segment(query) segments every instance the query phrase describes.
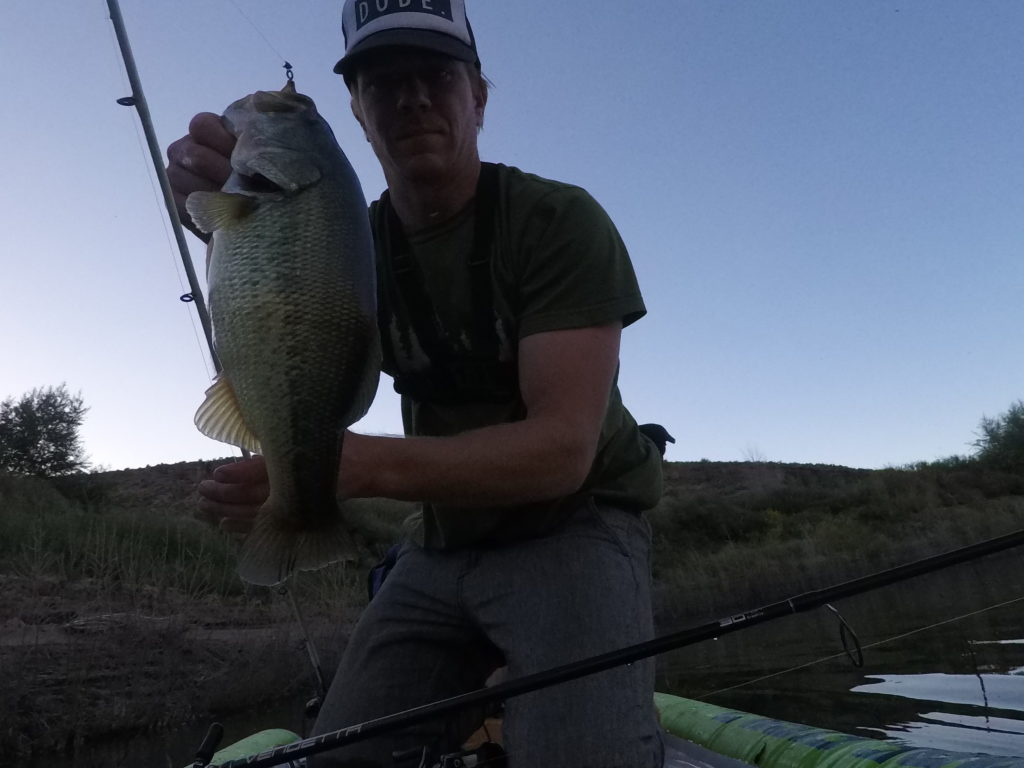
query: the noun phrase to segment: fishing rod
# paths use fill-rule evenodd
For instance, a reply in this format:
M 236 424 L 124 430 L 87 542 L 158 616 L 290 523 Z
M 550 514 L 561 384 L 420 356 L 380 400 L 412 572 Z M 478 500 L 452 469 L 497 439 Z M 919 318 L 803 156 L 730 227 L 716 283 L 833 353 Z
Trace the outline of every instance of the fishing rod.
M 220 371 L 221 366 L 213 344 L 212 326 L 184 234 L 184 230 L 174 200 L 153 125 L 151 116 L 126 31 L 118 0 L 106 0 L 112 22 L 132 92 L 130 96 L 117 99 L 118 104 L 135 108 L 141 122 L 149 151 L 156 171 L 167 214 L 172 226 L 180 257 L 186 273 L 190 292 L 182 296 L 181 300 L 195 305 L 215 370 Z
M 828 605 L 831 601 L 855 595 L 1002 551 L 1024 544 L 1024 529 L 1015 532 L 820 589 L 805 593 L 624 648 L 519 678 L 488 688 L 481 689 L 354 725 L 247 757 L 214 764 L 197 760 L 196 768 L 269 768 L 457 712 L 472 707 L 485 707 L 511 698 L 566 682 L 761 624 L 785 616 Z M 208 738 L 204 745 L 211 751 Z
M 166 171 L 150 113 L 125 27 L 118 0 L 106 0 L 108 9 L 132 92 L 130 96 L 117 99 L 117 104 L 135 108 L 143 128 L 149 151 L 158 179 L 168 217 L 171 223 L 180 256 L 189 284 L 189 292 L 180 297 L 183 302 L 194 304 L 206 339 L 207 350 L 216 372 L 221 372 L 221 365 L 213 340 L 212 324 L 193 264 Z M 288 597 L 294 614 L 303 632 L 306 650 L 315 673 L 318 695 L 321 700 L 327 691 L 319 658 L 292 593 L 283 584 L 276 588 L 279 593 Z M 293 78 L 291 65 L 285 61 L 286 74 L 289 81 Z M 241 451 L 243 458 L 250 458 L 249 452 L 244 447 Z

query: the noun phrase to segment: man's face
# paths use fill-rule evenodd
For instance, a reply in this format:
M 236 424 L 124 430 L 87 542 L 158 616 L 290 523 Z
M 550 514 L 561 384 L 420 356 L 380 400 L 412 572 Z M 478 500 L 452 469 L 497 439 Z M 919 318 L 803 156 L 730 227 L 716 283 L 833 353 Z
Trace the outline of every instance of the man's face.
M 477 133 L 483 119 L 486 91 L 472 67 L 460 61 L 438 54 L 403 48 L 392 48 L 371 56 L 359 66 L 351 93 L 353 113 L 362 126 L 389 180 L 403 178 L 410 181 L 432 183 L 441 182 L 473 166 L 477 159 Z

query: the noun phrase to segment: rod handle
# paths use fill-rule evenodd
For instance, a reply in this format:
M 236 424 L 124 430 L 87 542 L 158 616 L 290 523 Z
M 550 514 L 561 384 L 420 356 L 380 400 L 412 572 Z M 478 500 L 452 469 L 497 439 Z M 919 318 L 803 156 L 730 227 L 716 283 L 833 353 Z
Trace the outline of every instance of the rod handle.
M 223 737 L 224 729 L 221 724 L 214 722 L 210 727 L 197 753 L 193 768 L 206 768 L 212 759 Z

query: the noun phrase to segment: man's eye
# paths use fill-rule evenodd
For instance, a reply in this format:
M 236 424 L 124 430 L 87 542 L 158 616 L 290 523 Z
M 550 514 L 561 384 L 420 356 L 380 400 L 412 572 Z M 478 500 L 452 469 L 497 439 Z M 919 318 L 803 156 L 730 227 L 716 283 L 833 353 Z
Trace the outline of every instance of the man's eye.
M 382 91 L 386 91 L 394 85 L 386 75 L 375 75 L 366 78 L 364 81 L 364 86 L 367 91 L 371 93 L 377 93 Z
M 433 79 L 436 83 L 447 84 L 451 82 L 453 78 L 453 71 L 447 67 L 442 67 L 434 70 L 432 74 Z

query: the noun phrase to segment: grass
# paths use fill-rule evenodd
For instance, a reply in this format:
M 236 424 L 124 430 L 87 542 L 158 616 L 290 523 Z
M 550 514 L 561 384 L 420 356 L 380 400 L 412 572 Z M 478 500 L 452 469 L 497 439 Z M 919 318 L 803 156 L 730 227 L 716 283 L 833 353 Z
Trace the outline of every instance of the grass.
M 666 494 L 650 515 L 654 537 L 655 582 L 661 616 L 677 622 L 746 609 L 946 551 L 1024 527 L 1024 475 L 1017 469 L 998 470 L 971 463 L 871 470 L 756 463 L 717 465 L 696 463 L 666 466 Z
M 748 607 L 991 537 L 1024 526 L 1024 473 L 1014 468 L 995 469 L 966 459 L 880 470 L 758 462 L 666 464 L 664 498 L 649 514 L 654 534 L 654 565 L 659 614 L 679 620 Z M 208 463 L 181 464 L 129 471 L 77 476 L 56 481 L 0 475 L 0 571 L 7 579 L 92 584 L 99 593 L 139 597 L 138 603 L 157 611 L 199 601 L 219 601 L 266 613 L 266 592 L 246 587 L 235 576 L 236 545 L 192 517 L 195 483 L 214 466 Z M 338 615 L 339 609 L 357 612 L 365 602 L 365 572 L 398 537 L 411 505 L 377 499 L 347 503 L 345 512 L 362 545 L 360 562 L 302 575 L 294 587 L 315 615 Z
M 0 572 L 15 577 L 71 582 L 85 580 L 127 592 L 146 590 L 174 591 L 192 598 L 202 598 L 211 594 L 225 597 L 241 593 L 241 587 L 233 572 L 235 559 L 229 542 L 188 519 L 137 514 L 136 510 L 119 508 L 91 509 L 60 495 L 49 483 L 33 478 L 1 477 L 0 488 Z
M 718 464 L 707 462 L 666 464 L 666 493 L 649 515 L 654 533 L 655 574 L 662 612 L 679 618 L 734 608 L 820 586 L 1007 532 L 1024 525 L 1024 472 L 961 461 L 876 470 L 753 462 Z M 246 589 L 235 575 L 236 545 L 192 518 L 194 485 L 212 465 L 181 464 L 96 476 L 76 476 L 56 483 L 35 478 L 0 476 L 0 574 L 20 579 L 94 583 L 100 589 L 134 595 L 175 595 L 184 600 L 250 601 L 260 590 Z M 300 589 L 316 611 L 337 613 L 338 605 L 359 607 L 365 600 L 365 571 L 399 535 L 411 505 L 380 500 L 361 500 L 347 504 L 345 513 L 362 541 L 361 562 L 303 575 Z
M 90 584 L 97 595 L 116 597 L 120 606 L 127 600 L 152 611 L 173 611 L 191 603 L 221 600 L 228 604 L 250 606 L 256 615 L 268 604 L 267 591 L 245 586 L 235 574 L 238 544 L 179 510 L 180 499 L 168 499 L 171 512 L 160 514 L 159 505 L 136 488 L 96 491 L 108 481 L 101 477 L 90 490 L 87 476 L 56 482 L 0 474 L 0 575 L 23 583 Z M 365 571 L 400 534 L 402 520 L 409 512 L 408 505 L 359 501 L 345 509 L 361 535 L 361 561 L 354 565 L 336 565 L 296 579 L 297 588 L 313 613 L 331 613 L 365 604 Z M 0 608 L 0 622 L 18 610 L 17 602 L 8 598 Z

